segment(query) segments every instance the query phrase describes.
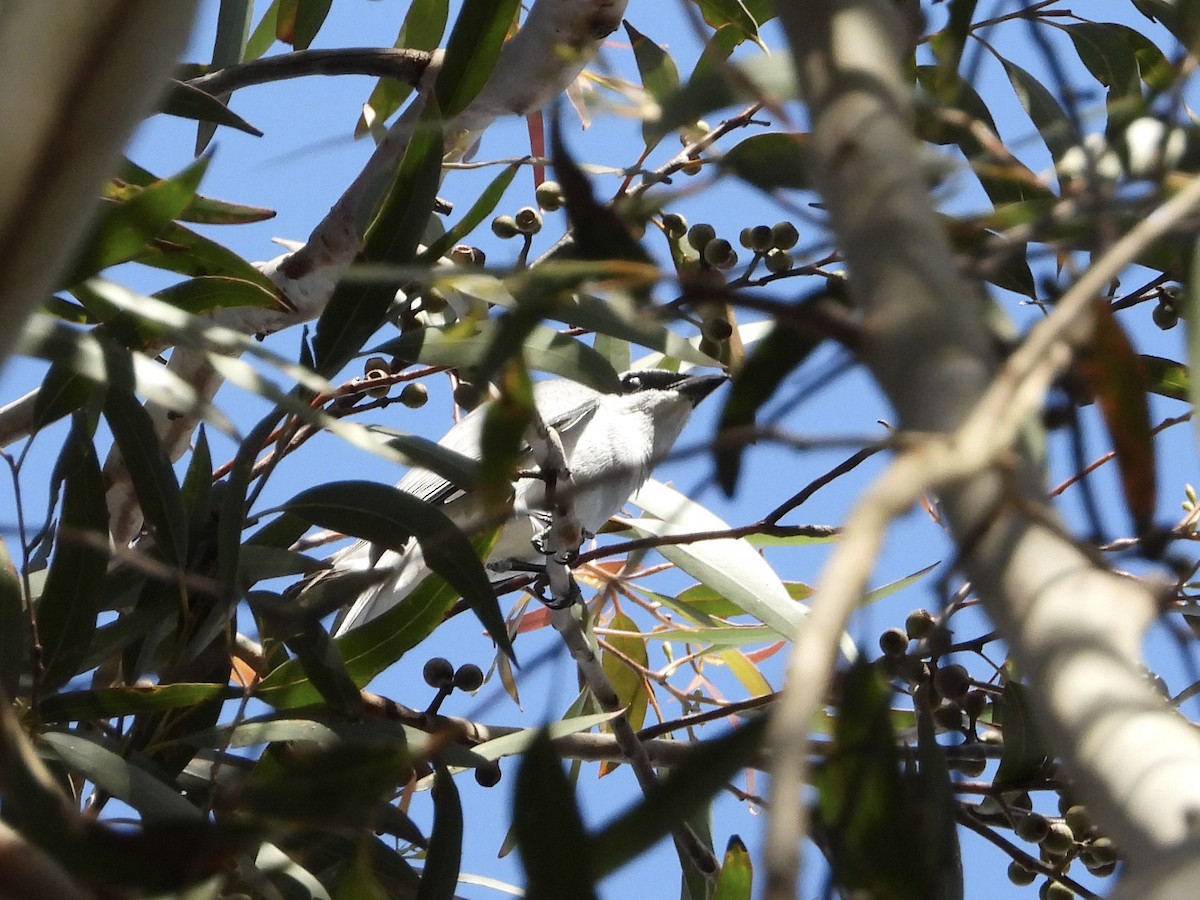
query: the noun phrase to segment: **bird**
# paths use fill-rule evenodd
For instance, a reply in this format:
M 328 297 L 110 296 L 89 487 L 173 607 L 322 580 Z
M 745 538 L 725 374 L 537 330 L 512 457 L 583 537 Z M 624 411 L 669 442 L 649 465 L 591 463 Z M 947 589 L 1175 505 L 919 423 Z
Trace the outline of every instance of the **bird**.
M 560 437 L 572 483 L 571 504 L 585 537 L 593 536 L 647 480 L 654 465 L 669 453 L 697 405 L 729 378 L 723 374 L 689 374 L 660 369 L 639 369 L 620 373 L 616 392 L 606 393 L 563 377 L 536 382 L 532 393 L 540 418 Z M 360 594 L 334 622 L 334 636 L 343 635 L 393 608 L 430 574 L 415 538 L 397 550 L 383 550 L 362 540 L 333 556 L 324 576 L 373 571 L 383 576 Z M 540 540 L 548 526 L 544 480 L 528 476 L 514 479 L 512 508 L 484 565 L 493 583 L 534 568 L 546 558 Z M 478 498 L 428 469 L 413 468 L 395 486 L 437 506 L 467 533 L 485 526 L 490 519 Z M 481 457 L 482 432 L 488 406 L 486 402 L 459 421 L 438 441 L 443 447 L 477 460 Z M 531 446 L 524 445 L 518 470 L 537 469 Z

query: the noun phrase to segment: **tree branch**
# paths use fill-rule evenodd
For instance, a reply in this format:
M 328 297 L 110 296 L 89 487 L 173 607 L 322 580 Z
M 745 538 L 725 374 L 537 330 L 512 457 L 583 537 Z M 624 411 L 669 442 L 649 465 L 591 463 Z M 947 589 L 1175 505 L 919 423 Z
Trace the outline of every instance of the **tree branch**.
M 891 36 L 901 34 L 886 5 L 869 0 L 820 0 L 805 6 L 777 3 L 814 125 L 811 147 L 820 189 L 846 254 L 852 294 L 864 313 L 863 357 L 909 432 L 956 433 L 950 442 L 932 437 L 899 458 L 865 498 L 882 506 L 856 509 L 820 583 L 804 633 L 798 636 L 786 694 L 771 741 L 776 757 L 772 827 L 768 843 L 768 898 L 793 897 L 803 819 L 794 767 L 805 743 L 809 711 L 834 659 L 830 646 L 851 597 L 857 599 L 890 516 L 926 487 L 938 487 L 946 519 L 960 546 L 962 565 L 1011 649 L 1018 668 L 1028 677 L 1045 732 L 1062 756 L 1101 828 L 1145 870 L 1155 856 L 1189 840 L 1200 801 L 1200 736 L 1155 693 L 1142 674 L 1139 640 L 1156 612 L 1154 598 L 1144 586 L 1103 569 L 1071 539 L 1043 503 L 1041 472 L 1026 444 L 1010 449 L 1026 429 L 1034 429 L 1047 385 L 1090 332 L 1090 306 L 1110 280 L 1143 248 L 1176 226 L 1200 202 L 1200 182 L 1195 182 L 1149 217 L 1094 264 L 1012 357 L 989 390 L 997 369 L 978 286 L 963 283 L 926 194 L 910 133 L 908 99 Z M 1008 455 L 1011 466 L 994 465 Z

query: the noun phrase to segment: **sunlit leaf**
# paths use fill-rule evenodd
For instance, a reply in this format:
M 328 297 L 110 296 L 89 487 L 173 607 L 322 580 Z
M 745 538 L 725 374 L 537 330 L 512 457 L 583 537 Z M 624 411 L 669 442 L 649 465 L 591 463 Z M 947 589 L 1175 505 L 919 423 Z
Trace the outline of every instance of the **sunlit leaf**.
M 753 883 L 753 864 L 749 853 L 741 838 L 734 834 L 729 840 L 715 887 L 712 900 L 751 900 Z
M 46 723 L 116 718 L 191 706 L 200 702 L 217 698 L 233 699 L 239 692 L 225 684 L 177 683 L 160 685 L 142 685 L 61 692 L 45 698 L 39 708 L 39 717 Z
M 679 88 L 679 76 L 674 61 L 662 47 L 638 31 L 626 19 L 623 23 L 632 46 L 636 63 L 643 87 L 652 99 L 660 103 Z M 656 135 L 643 124 L 643 136 L 647 149 L 652 147 L 662 138 L 661 134 Z
M 609 635 L 606 639 L 608 643 L 617 653 L 603 649 L 601 656 L 602 667 L 614 689 L 630 726 L 635 731 L 640 730 L 644 722 L 648 704 L 648 696 L 643 676 L 625 660 L 630 660 L 643 668 L 648 668 L 649 663 L 645 640 L 635 635 L 639 630 L 636 622 L 623 613 L 615 613 L 607 625 L 610 629 L 631 633 L 624 635 Z
M 445 60 L 438 74 L 434 89 L 438 107 L 447 118 L 457 115 L 476 97 L 491 75 L 505 38 L 513 22 L 519 6 L 519 0 L 464 0 L 447 42 Z
M 276 213 L 268 208 L 244 205 L 196 194 L 176 219 L 180 221 L 208 224 L 244 224 L 273 218 Z M 160 180 L 155 174 L 125 158 L 117 176 L 106 186 L 105 195 L 120 201 L 135 192 L 137 188 L 144 188 Z
M 415 0 L 409 6 L 393 47 L 400 49 L 432 51 L 440 46 L 448 17 L 448 0 Z M 398 109 L 414 90 L 413 86 L 395 79 L 380 77 L 365 105 L 372 113 L 375 120 L 384 121 Z M 355 136 L 360 137 L 368 132 L 369 127 L 365 113 L 360 117 L 355 130 Z
M 1188 401 L 1191 383 L 1189 368 L 1178 362 L 1151 355 L 1141 354 L 1142 363 L 1148 382 L 1148 390 L 1153 393 L 1176 400 Z
M 63 281 L 63 285 L 72 285 L 110 266 L 137 258 L 149 242 L 159 236 L 170 222 L 184 210 L 191 201 L 208 164 L 208 158 L 200 158 L 177 175 L 146 187 L 123 202 L 105 201 L 100 216 L 92 228 L 90 236 L 81 244 L 82 249 L 71 271 Z

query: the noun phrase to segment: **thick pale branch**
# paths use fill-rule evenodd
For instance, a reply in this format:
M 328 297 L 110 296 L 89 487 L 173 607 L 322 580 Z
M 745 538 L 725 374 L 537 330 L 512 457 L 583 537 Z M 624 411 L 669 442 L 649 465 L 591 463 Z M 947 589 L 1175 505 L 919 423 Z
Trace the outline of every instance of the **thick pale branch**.
M 1187 189 L 1104 255 L 1008 363 L 998 379 L 979 288 L 961 279 L 920 177 L 894 36 L 904 34 L 887 4 L 870 0 L 818 0 L 806 5 L 778 3 L 814 124 L 811 146 L 817 179 L 851 272 L 850 288 L 865 317 L 861 356 L 889 397 L 905 430 L 956 435 L 950 443 L 932 436 L 917 455 L 901 458 L 866 500 L 889 501 L 854 515 L 818 591 L 808 625 L 842 620 L 848 597 L 858 593 L 890 515 L 926 487 L 937 487 L 966 571 L 1032 686 L 1044 727 L 1101 827 L 1143 873 L 1157 855 L 1187 841 L 1200 804 L 1200 736 L 1152 690 L 1141 669 L 1140 640 L 1156 606 L 1145 585 L 1113 575 L 1067 535 L 1045 503 L 1038 461 L 1018 449 L 1021 430 L 1033 427 L 1048 384 L 1090 332 L 1090 304 L 1101 289 L 1142 248 L 1175 226 L 1196 204 L 1200 186 Z M 775 783 L 768 897 L 792 897 L 798 857 L 797 785 L 782 760 Z M 798 718 L 778 717 L 775 748 L 784 752 L 790 731 L 805 731 L 824 672 L 810 671 L 832 664 L 832 653 L 801 643 L 793 667 L 817 683 L 789 679 Z M 927 467 L 909 463 L 928 452 Z M 1011 453 L 1006 468 L 993 463 Z

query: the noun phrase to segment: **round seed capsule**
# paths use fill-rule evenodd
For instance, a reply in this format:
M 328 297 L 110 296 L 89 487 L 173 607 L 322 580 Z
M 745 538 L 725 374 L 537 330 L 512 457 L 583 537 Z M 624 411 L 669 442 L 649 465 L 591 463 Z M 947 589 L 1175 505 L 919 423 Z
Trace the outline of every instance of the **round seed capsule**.
M 794 259 L 789 252 L 774 247 L 765 254 L 765 264 L 768 271 L 773 274 L 782 274 L 791 270 L 794 264 Z
M 911 611 L 905 621 L 905 628 L 909 637 L 914 640 L 919 640 L 928 636 L 935 624 L 934 616 L 931 612 L 922 608 Z
M 1019 862 L 1014 860 L 1009 865 L 1007 869 L 1007 876 L 1010 882 L 1017 886 L 1026 886 L 1032 884 L 1036 877 L 1036 873 Z
M 501 779 L 502 775 L 500 767 L 497 762 L 493 761 L 475 768 L 474 773 L 475 779 L 480 786 L 487 788 L 494 787 Z
M 483 683 L 483 673 L 480 667 L 471 662 L 460 667 L 453 675 L 453 682 L 455 687 L 461 690 L 472 692 L 479 689 Z
M 520 233 L 514 216 L 502 215 L 494 218 L 491 223 L 491 229 L 496 236 L 502 239 L 509 239 L 514 237 Z
M 535 189 L 535 200 L 541 209 L 548 212 L 556 211 L 562 207 L 564 202 L 564 197 L 561 185 L 556 181 L 546 180 Z
M 718 268 L 725 268 L 736 263 L 736 255 L 729 241 L 721 238 L 715 238 L 704 245 L 702 257 L 707 264 Z
M 903 630 L 896 628 L 890 628 L 881 633 L 879 640 L 879 646 L 883 653 L 890 656 L 898 656 L 906 652 L 909 640 L 907 635 Z
M 522 234 L 532 235 L 537 233 L 541 230 L 542 224 L 542 217 L 540 212 L 536 209 L 532 207 L 523 207 L 515 214 L 515 222 L 518 229 Z
M 663 213 L 662 218 L 662 228 L 669 238 L 676 240 L 680 239 L 688 232 L 688 225 L 686 219 L 681 215 L 673 213 Z
M 425 663 L 422 674 L 427 685 L 436 688 L 450 687 L 453 683 L 454 677 L 454 670 L 451 663 L 443 657 L 433 657 Z
M 689 228 L 687 232 L 687 240 L 690 246 L 698 252 L 702 252 L 708 244 L 716 238 L 716 233 L 715 229 L 711 224 L 705 223 L 697 223 Z
M 402 390 L 399 396 L 400 401 L 406 408 L 416 409 L 425 405 L 428 401 L 428 390 L 424 384 L 414 382 L 406 385 Z
M 789 250 L 796 246 L 799 238 L 798 229 L 790 222 L 785 220 L 775 224 L 772 228 L 773 236 L 773 246 L 779 249 L 785 250 Z

